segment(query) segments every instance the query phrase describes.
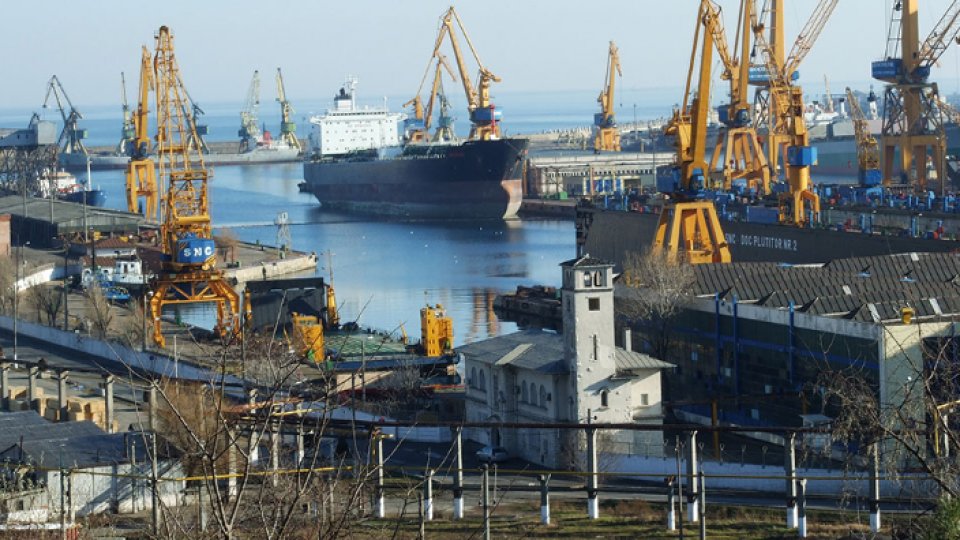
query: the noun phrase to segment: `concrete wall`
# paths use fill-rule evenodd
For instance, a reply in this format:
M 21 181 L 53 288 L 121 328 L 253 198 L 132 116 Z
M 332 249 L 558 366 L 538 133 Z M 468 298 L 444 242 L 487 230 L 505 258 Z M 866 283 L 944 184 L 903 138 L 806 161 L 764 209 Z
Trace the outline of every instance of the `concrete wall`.
M 73 517 L 104 513 L 130 513 L 142 511 L 149 508 L 151 503 L 150 472 L 149 463 L 133 465 L 127 463 L 71 470 L 65 482 L 68 491 L 67 510 L 71 522 Z M 48 500 L 49 520 L 58 520 L 60 513 L 60 471 L 54 470 L 45 472 Z M 159 482 L 159 491 L 164 504 L 174 506 L 179 503 L 184 486 L 183 481 L 169 480 Z M 184 476 L 182 468 L 177 462 L 161 462 L 159 469 L 160 478 L 179 478 Z
M 224 272 L 226 277 L 235 279 L 241 283 L 248 281 L 274 278 L 283 275 L 300 272 L 316 268 L 317 264 L 317 258 L 316 253 L 304 256 L 298 256 L 282 260 L 262 263 L 258 265 L 244 268 L 228 269 Z

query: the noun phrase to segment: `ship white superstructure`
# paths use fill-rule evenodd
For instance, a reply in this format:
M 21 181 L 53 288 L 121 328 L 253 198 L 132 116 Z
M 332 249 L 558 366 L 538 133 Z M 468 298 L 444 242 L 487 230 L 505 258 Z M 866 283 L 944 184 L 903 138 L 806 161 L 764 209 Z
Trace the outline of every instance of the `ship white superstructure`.
M 401 143 L 399 126 L 405 115 L 391 112 L 385 107 L 357 107 L 355 90 L 357 82 L 356 78 L 349 78 L 334 100 L 334 107 L 327 110 L 325 114 L 310 117 L 312 128 L 309 138 L 311 155 L 330 156 L 343 155 L 352 152 L 393 147 L 399 147 Z

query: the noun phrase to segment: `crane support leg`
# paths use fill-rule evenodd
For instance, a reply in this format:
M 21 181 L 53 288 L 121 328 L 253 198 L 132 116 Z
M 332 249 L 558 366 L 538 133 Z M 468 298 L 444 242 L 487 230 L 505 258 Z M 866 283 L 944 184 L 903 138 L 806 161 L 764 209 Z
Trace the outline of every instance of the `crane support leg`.
M 172 275 L 158 278 L 153 287 L 154 293 L 150 301 L 150 313 L 154 326 L 153 338 L 156 345 L 162 348 L 165 344 L 160 319 L 164 306 L 179 304 L 204 303 L 215 303 L 217 311 L 217 324 L 215 331 L 223 339 L 232 334 L 237 334 L 241 329 L 238 318 L 240 306 L 239 294 L 216 272 L 210 273 L 204 272 L 184 275 Z
M 131 160 L 128 166 L 126 184 L 128 211 L 132 213 L 139 213 L 145 216 L 147 220 L 158 222 L 157 210 L 158 206 L 158 191 L 157 187 L 155 165 L 152 160 Z M 140 208 L 141 197 L 143 201 L 143 209 Z
M 697 202 L 682 202 L 664 207 L 659 220 L 653 246 L 654 250 L 666 250 L 669 261 L 676 262 L 682 255 L 690 264 L 719 263 L 731 263 L 731 254 L 713 203 L 709 201 L 699 201 Z

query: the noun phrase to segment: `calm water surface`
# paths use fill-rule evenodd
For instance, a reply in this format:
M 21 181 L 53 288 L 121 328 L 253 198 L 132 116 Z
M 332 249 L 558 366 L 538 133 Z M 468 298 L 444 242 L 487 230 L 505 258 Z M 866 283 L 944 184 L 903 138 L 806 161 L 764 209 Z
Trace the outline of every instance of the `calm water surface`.
M 277 227 L 272 224 L 278 212 L 288 211 L 293 246 L 296 250 L 332 253 L 334 280 L 343 320 L 359 319 L 361 325 L 397 332 L 401 323 L 411 337 L 420 335 L 419 310 L 425 302 L 443 304 L 454 319 L 456 346 L 516 330 L 516 325 L 499 321 L 493 313 L 492 304 L 495 294 L 514 290 L 518 284 L 560 285 L 559 263 L 575 256 L 575 233 L 572 221 L 534 220 L 471 222 L 391 222 L 321 211 L 314 197 L 299 193 L 297 183 L 303 180 L 301 163 L 251 166 L 225 166 L 214 169 L 211 198 L 212 216 L 216 227 L 229 227 L 244 241 L 276 245 Z M 125 209 L 123 171 L 93 171 L 92 183 L 107 192 L 107 207 Z M 326 256 L 321 256 L 319 275 L 328 276 Z

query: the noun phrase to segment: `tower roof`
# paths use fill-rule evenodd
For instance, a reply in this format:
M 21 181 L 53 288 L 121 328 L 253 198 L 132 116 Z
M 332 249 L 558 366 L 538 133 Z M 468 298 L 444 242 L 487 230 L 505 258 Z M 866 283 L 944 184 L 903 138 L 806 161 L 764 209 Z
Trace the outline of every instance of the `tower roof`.
M 587 255 L 560 263 L 560 266 L 565 267 L 586 267 L 609 266 L 613 266 L 613 264 L 601 259 L 593 258 L 588 254 Z

